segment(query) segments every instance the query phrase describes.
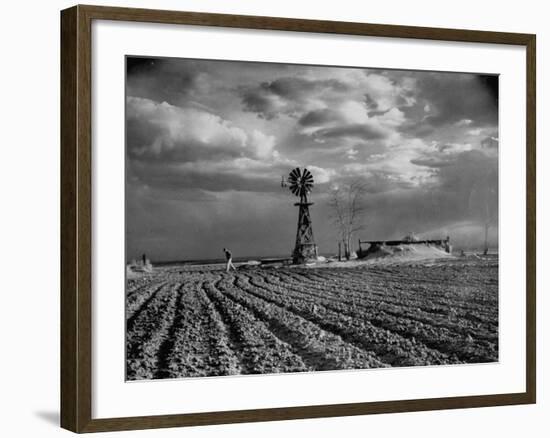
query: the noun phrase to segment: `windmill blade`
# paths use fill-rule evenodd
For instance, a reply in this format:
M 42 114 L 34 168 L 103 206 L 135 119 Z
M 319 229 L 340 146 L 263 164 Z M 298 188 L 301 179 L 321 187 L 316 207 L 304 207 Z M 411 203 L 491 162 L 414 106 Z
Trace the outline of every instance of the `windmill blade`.
M 308 194 L 312 189 L 314 181 L 312 173 L 306 168 L 301 169 L 298 166 L 290 171 L 287 181 L 289 189 L 294 195 L 302 197 Z
M 290 173 L 290 177 L 297 179 L 300 177 L 301 173 L 299 168 L 294 168 Z

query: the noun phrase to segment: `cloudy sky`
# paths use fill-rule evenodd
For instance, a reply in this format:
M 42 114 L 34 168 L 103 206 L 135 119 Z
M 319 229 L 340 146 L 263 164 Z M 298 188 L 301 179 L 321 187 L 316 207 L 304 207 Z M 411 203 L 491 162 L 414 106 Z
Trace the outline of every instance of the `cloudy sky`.
M 331 223 L 327 192 L 333 184 L 360 179 L 367 185 L 365 230 L 360 233 L 363 239 L 398 239 L 410 232 L 433 239 L 449 234 L 456 246 L 474 247 L 484 243 L 483 224 L 488 216 L 493 222 L 490 234 L 492 245 L 497 245 L 498 175 L 498 77 L 486 75 L 221 61 L 127 57 L 126 127 L 127 159 L 126 220 L 128 260 L 145 252 L 152 260 L 163 261 L 220 257 L 222 246 L 230 247 L 236 256 L 290 255 L 293 247 L 298 213 L 292 193 L 280 186 L 281 177 L 297 166 L 309 168 L 315 179 L 311 212 L 315 237 L 321 253 L 334 253 L 338 234 Z

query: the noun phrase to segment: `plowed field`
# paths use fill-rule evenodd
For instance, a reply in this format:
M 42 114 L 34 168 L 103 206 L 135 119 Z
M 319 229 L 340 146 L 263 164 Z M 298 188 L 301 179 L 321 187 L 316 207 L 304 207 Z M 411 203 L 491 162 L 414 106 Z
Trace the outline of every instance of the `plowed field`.
M 301 268 L 260 269 L 242 269 L 227 274 L 222 267 L 175 267 L 157 268 L 155 273 L 127 282 L 126 328 L 127 376 L 129 380 L 350 369 L 490 362 L 498 361 L 498 258 L 481 260 L 452 259 L 427 263 L 315 269 Z

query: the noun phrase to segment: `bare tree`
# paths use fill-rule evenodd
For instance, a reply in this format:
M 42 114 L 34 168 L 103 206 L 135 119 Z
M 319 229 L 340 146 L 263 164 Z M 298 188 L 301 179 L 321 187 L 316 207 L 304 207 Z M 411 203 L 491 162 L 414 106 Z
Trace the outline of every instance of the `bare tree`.
M 338 231 L 340 240 L 343 246 L 346 259 L 349 260 L 351 256 L 351 244 L 353 234 L 365 228 L 364 218 L 365 220 L 366 209 L 364 203 L 364 197 L 366 193 L 366 185 L 361 181 L 355 180 L 348 183 L 344 183 L 333 186 L 330 190 L 330 196 L 329 205 L 332 210 L 332 220 Z

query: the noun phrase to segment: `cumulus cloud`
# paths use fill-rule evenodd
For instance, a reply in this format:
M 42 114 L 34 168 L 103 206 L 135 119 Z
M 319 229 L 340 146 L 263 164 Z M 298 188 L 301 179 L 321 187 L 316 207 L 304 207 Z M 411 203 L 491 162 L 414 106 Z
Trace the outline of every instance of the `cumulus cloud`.
M 208 159 L 217 159 L 231 157 L 242 157 L 267 158 L 272 155 L 275 143 L 275 138 L 256 130 L 249 133 L 216 115 L 196 108 L 182 108 L 174 106 L 165 102 L 159 103 L 143 98 L 127 97 L 128 151 L 131 156 L 137 159 L 159 161 L 180 161 L 184 162 Z
M 366 72 L 362 69 L 344 69 L 330 68 L 324 71 L 318 69 L 294 67 L 294 76 L 286 76 L 263 82 L 253 86 L 245 86 L 240 88 L 241 97 L 244 110 L 252 112 L 265 119 L 271 119 L 283 115 L 301 118 L 302 124 L 307 127 L 308 122 L 314 122 L 329 115 L 329 111 L 336 107 L 340 107 L 339 111 L 356 121 L 359 116 L 361 121 L 367 117 L 379 115 L 399 106 L 409 106 L 414 104 L 415 99 L 410 92 L 413 82 L 406 77 L 398 83 L 382 75 Z
M 335 176 L 337 172 L 333 169 L 326 169 L 313 165 L 306 166 L 314 176 L 315 175 L 314 179 L 316 184 L 324 184 L 329 183 Z
M 143 98 L 127 97 L 127 149 L 129 161 L 129 175 L 135 180 L 146 186 L 165 190 L 170 198 L 174 190 L 193 188 L 212 191 L 275 191 L 281 174 L 286 173 L 288 168 L 296 165 L 293 161 L 279 155 L 275 149 L 276 138 L 257 129 L 248 130 L 240 127 L 214 114 L 195 108 L 182 108 L 164 102 L 160 103 Z

